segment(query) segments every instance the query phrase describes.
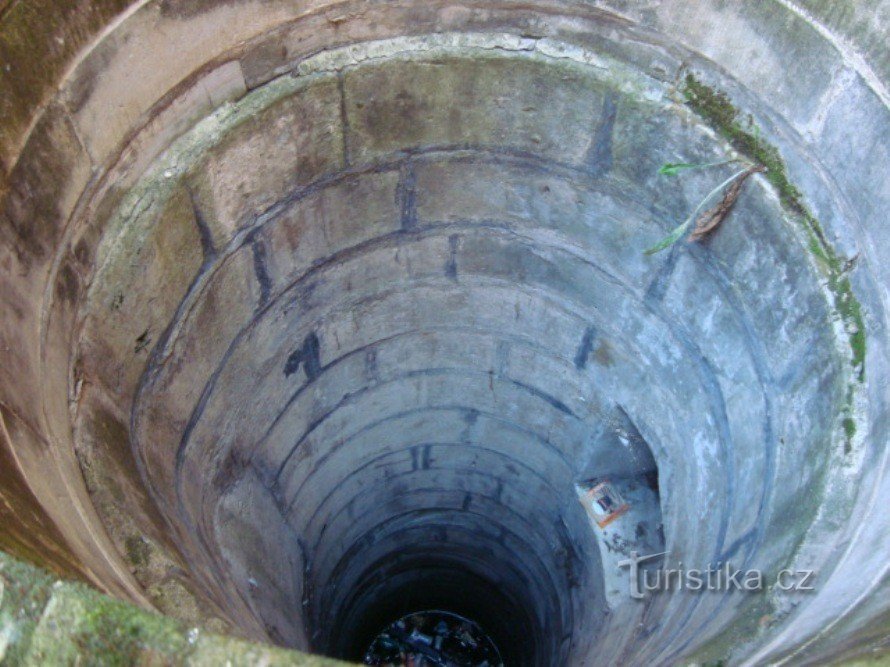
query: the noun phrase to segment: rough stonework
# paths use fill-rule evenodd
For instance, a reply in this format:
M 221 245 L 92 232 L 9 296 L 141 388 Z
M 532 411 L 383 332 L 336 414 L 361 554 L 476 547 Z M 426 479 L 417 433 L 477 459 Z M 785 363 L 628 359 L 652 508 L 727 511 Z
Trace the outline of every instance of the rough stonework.
M 886 659 L 890 645 L 888 320 L 890 173 L 890 2 L 667 0 L 237 0 L 0 1 L 0 550 L 0 639 L 0 659 L 13 664 L 331 664 L 309 654 L 359 662 L 383 630 L 429 659 L 435 637 L 395 624 L 433 609 L 480 626 L 507 665 L 823 664 Z M 731 566 L 760 573 L 766 583 L 755 591 L 662 592 L 634 600 L 626 563 L 650 554 L 643 571 Z M 779 584 L 784 572 L 814 572 L 814 591 L 787 590 Z M 436 636 L 478 644 L 455 620 Z
M 182 622 L 138 609 L 127 603 L 114 600 L 84 585 L 61 580 L 0 552 L 0 663 L 15 665 L 130 665 L 141 664 L 197 667 L 226 664 L 236 667 L 287 665 L 311 667 L 335 667 L 344 663 L 246 642 L 208 633 L 198 628 L 190 628 Z

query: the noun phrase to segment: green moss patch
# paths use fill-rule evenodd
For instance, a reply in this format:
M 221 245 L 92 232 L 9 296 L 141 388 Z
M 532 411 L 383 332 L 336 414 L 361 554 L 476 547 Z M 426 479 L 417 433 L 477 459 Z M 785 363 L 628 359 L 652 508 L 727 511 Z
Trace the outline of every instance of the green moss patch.
M 17 665 L 23 661 L 38 621 L 49 601 L 51 594 L 50 586 L 54 580 L 50 575 L 13 559 L 6 557 L 0 552 L 0 619 L 0 664 Z
M 146 658 L 162 664 L 171 664 L 179 661 L 190 650 L 183 627 L 171 619 L 147 613 L 129 605 L 106 598 L 95 597 L 85 606 L 79 619 L 77 631 L 71 637 L 81 656 L 95 659 L 97 664 L 124 667 L 135 664 Z

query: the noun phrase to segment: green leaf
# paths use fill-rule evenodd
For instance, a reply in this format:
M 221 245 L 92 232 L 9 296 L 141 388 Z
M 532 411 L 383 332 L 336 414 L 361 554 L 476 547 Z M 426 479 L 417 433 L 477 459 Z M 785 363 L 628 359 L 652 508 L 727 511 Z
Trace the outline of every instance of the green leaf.
M 675 176 L 681 171 L 685 170 L 706 168 L 720 166 L 739 161 L 734 159 L 705 163 L 666 163 L 659 168 L 658 172 L 660 175 Z
M 658 172 L 660 175 L 673 176 L 685 169 L 690 169 L 702 166 L 697 164 L 689 163 L 666 163 L 659 168 Z

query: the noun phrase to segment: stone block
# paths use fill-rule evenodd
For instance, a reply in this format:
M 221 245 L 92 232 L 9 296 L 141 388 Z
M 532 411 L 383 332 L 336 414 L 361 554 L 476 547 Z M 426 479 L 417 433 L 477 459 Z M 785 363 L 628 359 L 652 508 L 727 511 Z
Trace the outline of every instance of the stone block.
M 497 151 L 531 152 L 558 162 L 579 166 L 584 164 L 603 105 L 603 88 L 579 70 L 563 64 L 545 63 L 518 58 L 504 59 L 480 56 L 476 59 L 444 58 L 428 61 L 407 60 L 361 66 L 344 74 L 345 103 L 350 160 L 358 164 L 381 159 L 394 153 L 444 147 L 476 147 Z
M 191 168 L 189 180 L 213 230 L 217 245 L 224 245 L 236 231 L 246 226 L 272 205 L 323 176 L 335 173 L 343 167 L 343 143 L 340 122 L 340 94 L 336 81 L 328 79 L 298 89 L 227 128 L 222 141 L 211 148 L 205 158 Z

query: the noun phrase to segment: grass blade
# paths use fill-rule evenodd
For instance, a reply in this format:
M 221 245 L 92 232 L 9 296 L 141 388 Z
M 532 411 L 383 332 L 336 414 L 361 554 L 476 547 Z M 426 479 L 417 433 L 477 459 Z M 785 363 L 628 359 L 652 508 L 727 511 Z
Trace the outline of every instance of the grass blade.
M 729 185 L 749 171 L 748 167 L 737 172 L 710 191 L 701 201 L 692 213 L 682 224 L 677 227 L 667 236 L 651 247 L 643 252 L 647 255 L 652 255 L 671 246 L 679 240 L 697 218 L 702 209 L 708 204 Z
M 739 161 L 735 159 L 731 159 L 708 163 L 666 163 L 659 168 L 658 175 L 674 176 L 684 170 L 699 169 L 720 166 Z
M 669 247 L 675 243 L 685 234 L 692 220 L 691 218 L 677 227 L 667 236 L 662 239 L 657 243 L 644 251 L 644 254 L 651 255 L 656 253 Z

